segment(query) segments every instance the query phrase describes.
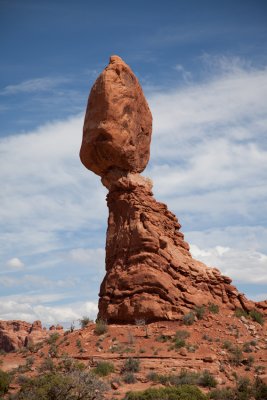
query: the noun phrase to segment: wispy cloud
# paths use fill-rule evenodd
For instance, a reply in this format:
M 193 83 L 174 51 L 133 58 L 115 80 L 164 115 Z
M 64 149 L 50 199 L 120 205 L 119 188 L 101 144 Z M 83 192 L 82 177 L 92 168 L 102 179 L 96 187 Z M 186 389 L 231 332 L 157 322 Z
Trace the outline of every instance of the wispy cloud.
M 11 95 L 21 93 L 27 93 L 42 92 L 49 91 L 53 89 L 63 83 L 65 83 L 69 81 L 69 79 L 65 77 L 64 78 L 60 77 L 52 77 L 54 78 L 46 77 L 42 77 L 40 78 L 36 78 L 28 80 L 26 80 L 16 84 L 6 86 L 3 90 L 0 91 L 0 94 L 5 95 Z
M 23 268 L 24 265 L 22 261 L 18 258 L 16 257 L 14 257 L 10 259 L 7 262 L 7 266 L 13 268 L 18 269 L 16 268 L 20 269 Z

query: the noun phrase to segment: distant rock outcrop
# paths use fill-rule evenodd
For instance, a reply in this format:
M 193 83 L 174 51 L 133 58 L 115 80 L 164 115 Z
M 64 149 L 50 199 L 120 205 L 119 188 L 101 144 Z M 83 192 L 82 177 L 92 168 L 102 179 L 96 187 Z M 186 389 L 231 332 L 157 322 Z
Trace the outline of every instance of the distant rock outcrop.
M 218 269 L 208 267 L 191 257 L 189 246 L 180 230 L 181 226 L 174 214 L 169 211 L 166 205 L 158 202 L 153 198 L 151 181 L 140 175 L 148 163 L 152 121 L 151 114 L 139 83 L 130 68 L 117 56 L 112 56 L 109 64 L 96 81 L 90 93 L 84 126 L 83 138 L 80 155 L 81 160 L 86 167 L 102 177 L 102 182 L 108 189 L 107 202 L 109 210 L 108 228 L 106 242 L 106 275 L 101 285 L 99 305 L 99 317 L 114 323 L 132 323 L 139 319 L 149 322 L 160 320 L 176 320 L 195 307 L 212 303 L 231 309 L 241 308 L 247 311 L 255 308 L 255 303 L 246 299 L 231 283 L 231 279 L 222 275 Z M 262 312 L 267 312 L 266 301 L 259 304 Z
M 4 321 L 0 320 L 0 350 L 3 350 L 7 352 L 14 351 L 31 344 L 33 345 L 44 340 L 49 334 L 47 330 L 42 327 L 41 321 L 35 321 L 32 323 L 28 323 L 24 321 L 14 320 L 8 321 Z

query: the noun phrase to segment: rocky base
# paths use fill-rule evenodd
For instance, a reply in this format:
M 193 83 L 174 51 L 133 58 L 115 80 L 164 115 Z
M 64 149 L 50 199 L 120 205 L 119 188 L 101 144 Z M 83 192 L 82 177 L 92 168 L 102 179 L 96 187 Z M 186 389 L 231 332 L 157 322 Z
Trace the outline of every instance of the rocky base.
M 109 190 L 107 201 L 109 213 L 106 248 L 106 275 L 100 289 L 99 312 L 98 317 L 113 323 L 133 323 L 139 319 L 143 319 L 147 322 L 169 320 L 177 320 L 197 306 L 206 305 L 211 302 L 230 309 L 240 308 L 249 311 L 255 307 L 255 303 L 250 301 L 233 286 L 230 278 L 222 275 L 218 269 L 208 267 L 202 263 L 193 259 L 190 253 L 188 244 L 184 240 L 184 236 L 180 231 L 181 226 L 175 215 L 168 210 L 166 205 L 158 202 L 153 198 L 151 181 L 137 174 L 126 173 L 116 170 L 111 172 L 101 180 Z M 261 311 L 266 311 L 266 304 L 262 303 Z

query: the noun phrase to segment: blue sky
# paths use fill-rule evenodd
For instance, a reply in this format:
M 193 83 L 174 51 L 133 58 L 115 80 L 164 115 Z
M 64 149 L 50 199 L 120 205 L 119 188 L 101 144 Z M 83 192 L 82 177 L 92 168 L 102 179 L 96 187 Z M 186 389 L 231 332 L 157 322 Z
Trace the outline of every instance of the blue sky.
M 129 64 L 140 80 L 152 111 L 154 120 L 150 163 L 143 175 L 153 178 L 155 198 L 166 203 L 179 219 L 194 256 L 211 266 L 216 266 L 234 279 L 234 284 L 251 299 L 267 298 L 267 184 L 266 180 L 267 154 L 267 3 L 263 1 L 205 1 L 189 0 L 149 1 L 22 1 L 0 1 L 0 153 L 1 196 L 0 213 L 0 319 L 40 319 L 46 324 L 64 322 L 66 326 L 83 315 L 96 316 L 98 291 L 104 273 L 104 253 L 107 212 L 105 201 L 106 192 L 97 176 L 84 169 L 78 158 L 84 114 L 90 88 L 97 76 L 107 64 L 110 55 L 118 54 Z

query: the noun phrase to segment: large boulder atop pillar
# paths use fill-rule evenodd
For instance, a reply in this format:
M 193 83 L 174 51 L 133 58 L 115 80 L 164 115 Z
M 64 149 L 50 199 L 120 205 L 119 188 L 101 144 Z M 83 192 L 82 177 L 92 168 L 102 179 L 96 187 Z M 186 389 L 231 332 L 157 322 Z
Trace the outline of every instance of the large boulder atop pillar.
M 80 155 L 81 160 L 85 167 L 97 174 L 102 176 L 113 168 L 134 172 L 142 172 L 145 168 L 148 162 L 150 154 L 150 145 L 152 129 L 152 116 L 140 85 L 137 79 L 128 65 L 119 56 L 111 56 L 109 65 L 104 70 L 98 78 L 92 88 L 88 101 L 87 109 L 84 124 L 83 137 Z

